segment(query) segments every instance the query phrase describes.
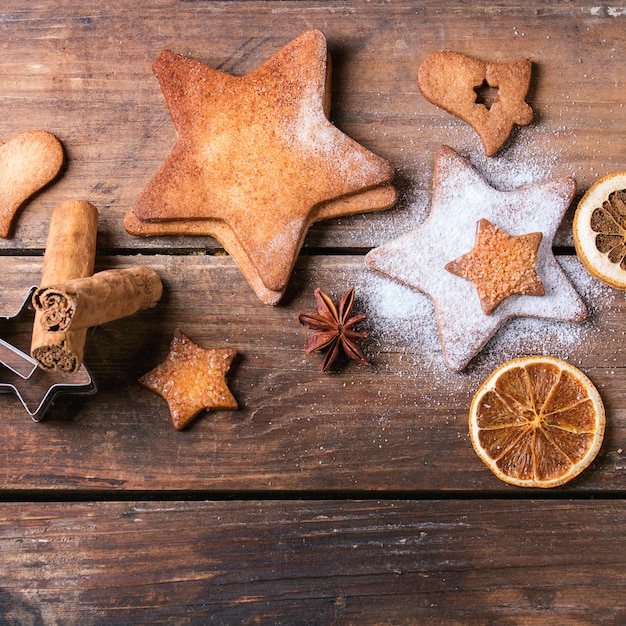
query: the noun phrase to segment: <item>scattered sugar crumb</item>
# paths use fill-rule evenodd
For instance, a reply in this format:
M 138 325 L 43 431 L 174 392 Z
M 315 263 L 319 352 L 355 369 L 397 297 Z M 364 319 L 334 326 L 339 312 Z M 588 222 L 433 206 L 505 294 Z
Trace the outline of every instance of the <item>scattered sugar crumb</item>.
M 476 134 L 471 127 L 450 115 L 450 121 L 442 128 L 441 143 L 449 145 L 462 156 L 468 158 L 473 167 L 478 170 L 490 185 L 501 191 L 508 191 L 554 178 L 566 176 L 576 177 L 576 172 L 564 165 L 562 150 L 557 140 L 569 132 L 562 127 L 547 131 L 535 127 L 515 128 L 510 139 L 494 157 L 485 156 Z M 430 211 L 430 201 L 435 153 L 425 162 L 423 154 L 415 144 L 403 159 L 404 163 L 402 167 L 404 179 L 400 189 L 400 200 L 394 208 L 375 214 L 360 215 L 343 218 L 344 223 L 358 222 L 363 229 L 364 245 L 379 246 L 407 232 L 422 223 Z M 405 136 L 397 138 L 398 142 L 413 143 Z

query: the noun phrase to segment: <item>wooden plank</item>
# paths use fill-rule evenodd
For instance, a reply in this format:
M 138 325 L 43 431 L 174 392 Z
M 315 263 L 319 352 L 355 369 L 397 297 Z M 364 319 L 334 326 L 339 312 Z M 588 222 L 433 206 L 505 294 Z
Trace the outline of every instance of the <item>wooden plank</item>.
M 384 4 L 352 1 L 338 3 L 292 2 L 181 2 L 161 0 L 147 7 L 123 3 L 80 2 L 45 0 L 34 5 L 6 1 L 0 11 L 2 98 L 5 113 L 0 120 L 0 136 L 4 141 L 24 130 L 39 126 L 58 135 L 67 150 L 68 164 L 61 178 L 33 200 L 19 217 L 13 238 L 1 244 L 4 249 L 40 249 L 44 246 L 47 220 L 55 205 L 68 198 L 87 198 L 102 210 L 103 245 L 109 248 L 184 247 L 215 247 L 215 240 L 174 237 L 148 241 L 125 234 L 121 220 L 172 147 L 176 137 L 150 64 L 164 47 L 238 75 L 252 71 L 293 38 L 310 27 L 325 30 L 334 59 L 333 120 L 344 131 L 397 166 L 401 200 L 397 208 L 384 214 L 360 216 L 313 227 L 307 246 L 374 246 L 416 225 L 427 211 L 434 152 L 444 142 L 469 156 L 494 185 L 505 188 L 554 176 L 575 175 L 582 192 L 600 175 L 626 167 L 626 110 L 621 69 L 626 65 L 626 52 L 621 44 L 626 17 L 621 10 L 582 1 L 520 3 L 508 0 L 483 6 L 433 0 Z M 535 65 L 530 101 L 537 113 L 534 124 L 515 133 L 508 147 L 496 158 L 485 159 L 475 134 L 468 126 L 424 100 L 417 88 L 415 76 L 419 63 L 428 53 L 445 48 L 493 61 L 530 57 Z M 560 243 L 572 243 L 566 223 Z
M 68 158 L 62 176 L 30 201 L 18 218 L 13 238 L 0 241 L 0 315 L 14 313 L 30 285 L 38 282 L 50 213 L 68 198 L 87 198 L 100 209 L 98 270 L 146 262 L 162 274 L 166 292 L 158 308 L 94 329 L 87 344 L 87 362 L 99 386 L 96 396 L 59 398 L 43 423 L 32 423 L 15 397 L 0 395 L 0 490 L 0 622 L 85 624 L 186 623 L 516 623 L 625 623 L 624 520 L 625 296 L 593 281 L 571 255 L 558 257 L 591 311 L 582 326 L 525 320 L 508 323 L 463 374 L 451 374 L 443 366 L 428 298 L 394 287 L 364 269 L 362 249 L 381 244 L 419 224 L 428 213 L 434 152 L 444 142 L 464 153 L 495 187 L 506 189 L 556 176 L 575 176 L 581 193 L 599 176 L 626 167 L 624 9 L 578 0 L 469 3 L 459 1 L 225 2 L 156 0 L 146 7 L 116 0 L 109 3 L 43 0 L 28 4 L 7 0 L 0 9 L 1 141 L 33 127 L 49 130 L 62 139 Z M 172 237 L 145 240 L 125 234 L 121 220 L 172 147 L 176 136 L 150 65 L 163 47 L 235 74 L 251 72 L 308 27 L 325 31 L 334 63 L 332 119 L 340 129 L 396 165 L 400 202 L 392 211 L 331 221 L 312 227 L 283 303 L 273 309 L 260 304 L 228 257 L 202 254 L 220 245 L 210 238 Z M 560 356 L 582 368 L 599 387 L 607 408 L 607 433 L 598 458 L 583 475 L 562 488 L 534 493 L 502 484 L 475 457 L 467 432 L 467 409 L 473 393 L 492 369 L 513 356 L 537 352 Z M 529 100 L 537 114 L 532 126 L 518 130 L 497 158 L 487 159 L 470 127 L 427 102 L 416 89 L 415 74 L 422 57 L 444 48 L 495 61 L 531 57 L 534 75 Z M 173 430 L 165 401 L 138 385 L 138 377 L 164 359 L 173 329 L 180 328 L 202 347 L 236 346 L 241 353 L 228 380 L 241 409 L 202 416 L 184 433 Z M 350 364 L 337 373 L 320 374 L 318 355 L 306 356 L 302 348 L 307 332 L 297 323 L 298 312 L 314 310 L 313 289 L 318 285 L 337 298 L 353 283 L 357 289 L 357 308 L 367 313 L 369 368 Z M 0 335 L 28 349 L 30 320 L 0 321 Z M 555 243 L 572 245 L 569 214 Z M 381 501 L 351 499 L 381 494 Z
M 175 623 L 372 624 L 434 623 L 459 624 L 509 623 L 618 624 L 626 620 L 624 557 L 624 503 L 620 501 L 477 501 L 307 502 L 258 501 L 210 502 L 47 503 L 0 505 L 1 588 L 0 619 L 6 623 L 59 623 L 86 626 L 97 624 Z
M 475 456 L 468 438 L 467 417 L 470 398 L 493 368 L 516 355 L 542 353 L 565 358 L 582 369 L 596 382 L 606 403 L 608 420 L 605 442 L 596 462 L 582 476 L 560 490 L 622 492 L 626 486 L 624 475 L 625 333 L 626 305 L 623 295 L 593 281 L 573 257 L 562 257 L 563 264 L 590 309 L 590 320 L 580 325 L 520 319 L 505 326 L 465 373 L 453 374 L 444 367 L 428 298 L 397 289 L 365 268 L 361 256 L 305 256 L 299 261 L 286 302 L 274 308 L 260 304 L 229 257 L 154 255 L 98 259 L 98 270 L 143 262 L 161 273 L 165 287 L 164 299 L 156 308 L 94 329 L 87 344 L 86 359 L 99 388 L 95 397 L 60 397 L 43 423 L 32 423 L 15 397 L 0 397 L 3 437 L 0 455 L 0 489 L 97 489 L 206 491 L 303 490 L 322 491 L 399 490 L 411 493 L 438 490 L 520 492 L 499 482 Z M 178 327 L 203 348 L 234 346 L 241 352 L 228 381 L 241 409 L 204 414 L 185 432 L 174 431 L 165 401 L 139 385 L 137 379 L 165 358 L 172 334 Z M 313 288 L 319 286 L 337 298 L 353 283 L 357 288 L 357 309 L 368 312 L 370 337 L 364 344 L 372 366 L 349 364 L 335 374 L 319 372 L 320 355 L 305 356 L 303 345 L 308 332 L 297 321 L 298 312 L 314 310 Z M 4 301 L 3 310 L 12 311 L 28 286 L 37 281 L 41 259 L 0 257 L 0 271 L 14 302 Z M 29 322 L 7 328 L 7 338 L 28 345 Z

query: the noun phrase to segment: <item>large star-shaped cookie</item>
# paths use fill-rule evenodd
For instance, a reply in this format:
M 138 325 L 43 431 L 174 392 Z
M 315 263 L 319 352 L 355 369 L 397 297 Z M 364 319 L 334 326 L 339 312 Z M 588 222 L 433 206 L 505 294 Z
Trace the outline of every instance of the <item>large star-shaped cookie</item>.
M 153 65 L 179 138 L 169 157 L 138 198 L 123 224 L 130 233 L 141 235 L 190 234 L 215 236 L 231 255 L 261 300 L 270 305 L 280 300 L 310 224 L 321 219 L 389 208 L 396 202 L 396 193 L 391 183 L 394 173 L 391 164 L 365 149 L 334 126 L 328 119 L 330 67 L 325 37 L 320 31 L 311 30 L 298 37 L 253 73 L 239 78 L 163 50 Z
M 369 267 L 429 295 L 433 301 L 445 363 L 454 371 L 461 371 L 507 319 L 516 316 L 523 316 L 565 321 L 582 321 L 586 316 L 585 306 L 569 281 L 552 253 L 552 242 L 557 228 L 572 199 L 576 183 L 571 179 L 558 179 L 505 192 L 493 189 L 469 162 L 445 145 L 438 152 L 435 164 L 430 215 L 416 230 L 369 252 L 365 260 Z M 513 237 L 536 232 L 543 233 L 535 263 L 535 269 L 545 289 L 545 295 L 512 295 L 498 305 L 490 315 L 484 312 L 473 283 L 446 270 L 446 265 L 464 255 L 473 247 L 478 222 L 484 218 Z
M 164 362 L 140 378 L 140 383 L 163 397 L 168 403 L 174 427 L 178 430 L 182 430 L 203 410 L 236 410 L 238 406 L 227 385 L 225 377 L 237 352 L 235 348 L 209 349 L 202 349 L 194 343 L 180 330 L 176 330 L 171 341 L 170 350 Z

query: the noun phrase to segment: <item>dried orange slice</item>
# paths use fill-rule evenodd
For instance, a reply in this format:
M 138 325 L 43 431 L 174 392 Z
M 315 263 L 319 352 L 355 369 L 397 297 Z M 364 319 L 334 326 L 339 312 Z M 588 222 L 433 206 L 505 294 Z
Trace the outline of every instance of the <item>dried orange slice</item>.
M 592 382 L 575 367 L 560 359 L 544 356 L 530 356 L 509 361 L 495 370 L 478 390 L 471 403 L 469 424 L 471 441 L 478 455 L 499 479 L 515 485 L 530 487 L 553 487 L 563 484 L 578 475 L 593 461 L 601 446 L 605 425 L 605 413 L 601 397 Z
M 626 172 L 616 172 L 600 179 L 589 188 L 580 201 L 574 216 L 573 227 L 574 242 L 578 256 L 589 273 L 596 278 L 617 289 L 626 290 Z

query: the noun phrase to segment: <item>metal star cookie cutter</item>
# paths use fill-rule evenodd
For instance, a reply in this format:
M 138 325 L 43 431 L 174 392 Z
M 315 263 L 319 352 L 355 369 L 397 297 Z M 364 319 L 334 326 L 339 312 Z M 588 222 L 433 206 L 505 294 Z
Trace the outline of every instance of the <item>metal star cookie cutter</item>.
M 59 395 L 64 394 L 93 394 L 96 390 L 96 386 L 84 363 L 76 374 L 61 372 L 48 372 L 39 367 L 36 362 L 31 356 L 5 340 L 0 338 L 0 393 L 14 393 L 18 398 L 31 418 L 36 422 L 40 421 Z M 30 305 L 32 294 L 37 287 L 31 287 L 16 314 L 9 316 L 0 316 L 0 330 L 3 323 L 13 321 L 24 315 L 26 311 L 31 310 Z

